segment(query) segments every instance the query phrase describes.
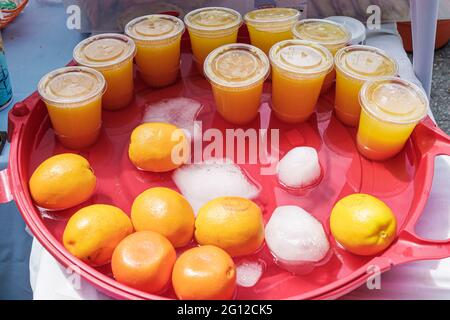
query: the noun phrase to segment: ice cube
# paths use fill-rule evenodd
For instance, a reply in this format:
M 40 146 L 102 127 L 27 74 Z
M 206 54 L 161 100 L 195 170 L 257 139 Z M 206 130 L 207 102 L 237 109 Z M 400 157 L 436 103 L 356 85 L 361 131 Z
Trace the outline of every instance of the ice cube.
M 321 175 L 321 169 L 317 152 L 314 148 L 308 147 L 296 147 L 288 152 L 280 161 L 277 168 L 278 176 L 280 183 L 290 188 L 303 188 L 312 185 L 317 182 Z
M 202 103 L 192 99 L 184 97 L 179 97 L 177 98 L 165 99 L 152 104 L 147 105 L 143 118 L 143 123 L 148 122 L 163 122 L 172 124 L 184 130 L 188 136 L 190 138 L 194 137 L 195 119 L 202 108 Z
M 276 208 L 265 228 L 265 239 L 269 249 L 279 265 L 294 273 L 305 273 L 309 272 L 316 266 L 325 263 L 330 252 L 330 245 L 326 234 L 321 223 L 310 214 L 300 207 L 294 206 L 284 206 Z
M 259 193 L 259 188 L 253 184 L 236 164 L 230 160 L 227 159 L 222 161 L 208 162 L 186 165 L 180 168 L 175 171 L 172 178 L 180 191 L 190 203 L 196 214 L 201 207 L 208 202 L 219 197 L 228 196 L 235 196 L 250 199 L 255 199 Z
M 237 285 L 244 287 L 251 287 L 255 286 L 262 276 L 264 267 L 260 261 L 242 260 L 236 264 L 237 280 Z

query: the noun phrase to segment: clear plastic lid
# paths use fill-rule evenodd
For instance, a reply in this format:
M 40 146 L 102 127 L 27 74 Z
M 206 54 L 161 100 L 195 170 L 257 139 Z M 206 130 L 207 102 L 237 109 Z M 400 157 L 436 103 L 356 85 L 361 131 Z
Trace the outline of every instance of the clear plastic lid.
M 398 72 L 398 66 L 395 60 L 388 56 L 384 51 L 374 47 L 359 45 L 355 45 L 340 49 L 335 56 L 335 65 L 338 70 L 351 77 L 365 81 L 373 78 L 382 77 L 395 76 Z
M 289 22 L 296 21 L 300 17 L 300 13 L 298 10 L 290 8 L 266 8 L 254 10 L 250 12 L 245 15 L 244 19 L 246 23 L 263 23 L 284 22 Z
M 269 60 L 262 50 L 247 44 L 229 44 L 218 48 L 209 54 L 205 61 L 204 68 L 205 75 L 209 81 L 221 86 L 238 88 L 250 86 L 260 81 L 264 81 L 268 76 L 270 68 Z
M 242 23 L 242 18 L 239 12 L 232 9 L 221 7 L 207 7 L 205 8 L 201 8 L 190 12 L 185 16 L 184 20 L 187 27 L 192 31 L 205 32 L 224 31 L 230 29 L 235 29 L 240 27 Z
M 130 37 L 136 41 L 145 42 L 156 42 L 173 39 L 179 37 L 184 32 L 185 28 L 183 21 L 171 15 L 159 14 L 154 14 L 136 18 L 128 23 L 125 28 L 125 33 Z
M 429 103 L 424 91 L 416 85 L 408 81 L 393 77 L 389 77 L 367 82 L 363 86 L 359 96 L 362 107 L 365 111 L 376 118 L 384 121 L 402 124 L 414 123 L 419 121 L 425 117 L 428 111 Z
M 350 32 L 342 25 L 332 21 L 321 19 L 305 19 L 297 22 L 293 27 L 293 33 L 296 38 L 303 40 L 307 40 L 317 42 L 327 47 L 332 47 L 345 46 L 350 42 L 352 37 Z
M 272 66 L 289 73 L 294 76 L 303 77 L 316 76 L 330 72 L 333 66 L 333 55 L 324 47 L 314 42 L 299 40 L 285 40 L 274 45 L 271 49 L 269 55 Z
M 44 100 L 49 103 L 62 104 L 70 104 L 79 103 L 93 99 L 103 94 L 106 88 L 106 83 L 105 79 L 101 73 L 93 69 L 85 67 L 65 67 L 51 72 L 44 76 L 40 81 L 38 85 L 38 89 L 39 93 Z
M 134 41 L 130 38 L 124 35 L 118 34 L 101 34 L 86 39 L 78 44 L 75 48 L 73 53 L 74 59 L 79 65 L 95 68 L 105 68 L 115 66 L 135 56 L 136 48 Z
M 292 24 L 299 20 L 300 14 L 298 10 L 290 8 L 266 8 L 254 10 L 246 14 L 244 18 L 246 24 L 251 25 L 258 28 L 258 29 L 276 32 L 280 32 L 285 30 L 289 30 L 292 26 Z

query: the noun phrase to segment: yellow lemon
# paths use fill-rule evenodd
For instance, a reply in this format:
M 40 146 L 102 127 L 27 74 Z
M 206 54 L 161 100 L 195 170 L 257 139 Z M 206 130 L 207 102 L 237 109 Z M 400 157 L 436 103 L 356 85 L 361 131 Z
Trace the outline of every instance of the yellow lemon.
M 173 170 L 179 167 L 186 162 L 189 155 L 189 147 L 188 140 L 182 130 L 173 125 L 165 123 L 145 123 L 136 128 L 131 135 L 131 140 L 129 148 L 129 157 L 132 163 L 138 168 L 145 171 L 156 172 L 165 172 Z
M 253 253 L 260 248 L 264 240 L 264 224 L 261 209 L 252 201 L 244 198 L 236 197 L 222 197 L 211 201 L 204 205 L 199 211 L 195 224 L 195 237 L 198 243 L 202 245 L 213 245 L 223 249 L 233 257 L 247 255 Z
M 132 222 L 136 231 L 153 231 L 159 233 L 167 238 L 175 248 L 181 247 L 187 245 L 193 237 L 195 216 L 192 208 L 188 201 L 179 193 L 171 189 L 159 187 L 149 189 L 140 194 L 135 200 L 132 206 L 131 213 Z
M 63 210 L 80 204 L 89 199 L 93 194 L 96 184 L 96 178 L 93 171 L 90 166 L 89 162 L 84 158 L 76 154 L 67 153 L 54 156 L 41 163 L 31 176 L 29 183 L 31 195 L 36 204 L 40 207 L 51 210 Z
M 86 207 L 76 212 L 69 220 L 64 231 L 63 238 L 63 243 L 66 249 L 76 257 L 89 264 L 95 266 L 103 265 L 110 262 L 114 250 L 121 240 L 133 232 L 133 226 L 128 216 L 119 208 L 109 205 L 102 205 L 99 204 Z
M 390 208 L 382 201 L 370 195 L 364 194 L 353 194 L 342 199 L 336 203 L 331 213 L 330 224 L 331 231 L 336 241 L 340 244 L 347 250 L 355 254 L 367 256 L 376 254 L 386 249 L 392 243 L 396 236 L 396 230 L 397 224 L 396 219 Z

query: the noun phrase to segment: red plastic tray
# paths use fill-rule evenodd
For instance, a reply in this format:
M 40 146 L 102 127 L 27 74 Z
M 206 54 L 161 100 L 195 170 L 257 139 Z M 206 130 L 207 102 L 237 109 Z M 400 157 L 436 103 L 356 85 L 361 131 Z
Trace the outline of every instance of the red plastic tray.
M 335 202 L 344 196 L 357 192 L 369 193 L 382 199 L 392 208 L 398 220 L 398 238 L 392 246 L 380 255 L 372 257 L 360 257 L 349 253 L 332 243 L 334 254 L 329 262 L 305 276 L 295 276 L 275 265 L 266 247 L 254 256 L 265 261 L 266 267 L 262 278 L 254 288 L 238 288 L 237 299 L 328 299 L 340 297 L 363 284 L 370 277 L 374 264 L 383 272 L 395 265 L 417 260 L 450 258 L 450 241 L 430 241 L 417 236 L 413 230 L 428 198 L 434 171 L 434 158 L 441 154 L 450 155 L 450 138 L 435 126 L 429 118 L 419 125 L 404 150 L 396 157 L 384 162 L 372 162 L 360 156 L 355 145 L 355 129 L 347 128 L 334 118 L 332 111 L 334 98 L 332 91 L 320 98 L 317 113 L 306 123 L 299 125 L 287 125 L 272 117 L 268 103 L 270 98 L 271 84 L 267 82 L 259 119 L 255 120 L 249 127 L 258 128 L 280 128 L 280 147 L 282 155 L 295 146 L 312 146 L 318 150 L 324 172 L 321 183 L 313 189 L 301 194 L 293 194 L 282 188 L 274 176 L 263 176 L 259 174 L 260 165 L 243 165 L 243 170 L 263 189 L 257 203 L 264 209 L 264 217 L 267 222 L 276 206 L 289 204 L 303 207 L 321 221 L 329 234 L 329 214 Z M 28 188 L 29 177 L 39 163 L 52 155 L 70 151 L 60 145 L 54 135 L 45 106 L 40 100 L 38 94 L 34 94 L 14 106 L 9 115 L 9 137 L 11 144 L 9 167 L 0 173 L 0 202 L 15 200 L 27 224 L 36 237 L 51 254 L 64 266 L 76 266 L 82 276 L 101 291 L 112 297 L 128 299 L 155 299 L 176 298 L 170 289 L 161 295 L 153 295 L 132 289 L 113 280 L 109 266 L 94 268 L 83 263 L 67 252 L 61 242 L 62 233 L 68 219 L 79 207 L 43 216 L 33 204 Z M 148 188 L 155 186 L 167 186 L 176 189 L 170 174 L 155 174 L 138 171 L 128 159 L 127 150 L 131 132 L 140 123 L 145 105 L 162 99 L 181 96 L 195 99 L 203 103 L 204 107 L 199 116 L 204 128 L 213 127 L 223 130 L 232 127 L 214 112 L 214 103 L 209 83 L 198 74 L 193 65 L 188 43 L 184 41 L 181 78 L 175 85 L 159 90 L 147 89 L 136 76 L 136 98 L 133 104 L 119 112 L 104 112 L 103 118 L 104 122 L 102 135 L 96 145 L 79 153 L 89 160 L 98 178 L 96 193 L 85 205 L 96 203 L 114 204 L 128 213 L 135 197 Z

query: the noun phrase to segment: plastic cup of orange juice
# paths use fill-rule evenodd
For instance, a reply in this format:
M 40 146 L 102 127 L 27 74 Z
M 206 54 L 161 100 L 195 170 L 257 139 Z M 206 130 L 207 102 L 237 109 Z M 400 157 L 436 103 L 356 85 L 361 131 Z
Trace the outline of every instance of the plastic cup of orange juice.
M 398 66 L 395 60 L 390 57 L 382 50 L 368 46 L 357 45 L 345 47 L 339 50 L 336 54 L 335 58 L 336 80 L 335 111 L 337 116 L 344 124 L 354 127 L 358 125 L 361 111 L 361 107 L 359 101 L 359 93 L 363 84 L 368 81 L 383 77 L 395 76 L 398 71 Z
M 218 48 L 209 54 L 204 64 L 204 71 L 205 75 L 211 84 L 216 104 L 217 110 L 223 118 L 233 124 L 239 125 L 246 124 L 255 119 L 259 111 L 264 82 L 268 77 L 270 66 L 267 56 L 259 49 L 253 46 L 246 44 L 230 44 Z
M 162 87 L 170 85 L 176 81 L 179 74 L 180 65 L 181 43 L 181 37 L 185 29 L 184 24 L 180 19 L 169 15 L 159 14 L 154 14 L 136 18 L 129 22 L 125 28 L 125 33 L 134 40 L 137 50 L 135 59 L 141 77 L 149 86 L 156 87 Z
M 417 124 L 426 116 L 429 107 L 429 103 L 424 91 L 414 84 L 408 81 L 393 77 L 390 77 L 368 82 L 363 85 L 359 95 L 362 109 L 357 136 L 357 143 L 360 153 L 366 157 L 373 160 L 384 160 L 394 156 L 401 151 Z
M 352 37 L 350 32 L 342 25 L 332 21 L 323 19 L 305 19 L 295 23 L 292 29 L 293 34 L 296 39 L 298 39 L 316 42 L 326 48 L 335 56 L 338 50 L 346 46 L 350 43 Z M 331 88 L 334 82 L 336 75 L 334 67 L 326 77 L 321 91 L 324 92 Z
M 106 81 L 103 75 L 99 72 L 93 69 L 84 67 L 66 67 L 50 72 L 41 79 L 38 85 L 38 89 L 39 93 L 46 105 L 52 125 L 57 136 L 60 141 L 65 147 L 73 149 L 81 149 L 89 146 L 96 142 L 101 129 L 102 97 L 106 89 Z
M 290 123 L 297 123 L 305 121 L 314 113 L 324 80 L 326 76 L 333 66 L 333 58 L 330 52 L 324 47 L 314 42 L 299 40 L 285 40 L 274 45 L 270 51 L 269 57 L 272 65 L 272 108 L 276 116 L 281 120 Z
M 103 97 L 102 105 L 104 109 L 111 110 L 116 110 L 121 109 L 129 105 L 134 97 L 133 64 L 133 59 L 136 53 L 136 47 L 132 39 L 126 36 L 118 34 L 101 34 L 86 39 L 78 44 L 75 48 L 73 53 L 74 59 L 78 65 L 92 68 L 102 73 L 106 80 L 107 84 L 107 89 Z
M 248 29 L 251 41 L 251 44 L 261 49 L 267 54 L 269 54 L 270 48 L 277 43 L 284 40 L 288 40 L 293 38 L 292 27 L 298 20 L 300 16 L 300 12 L 298 10 L 290 8 L 267 8 L 263 9 L 259 9 L 251 11 L 245 15 L 244 19 Z
M 228 44 L 236 43 L 239 29 L 242 24 L 242 18 L 239 12 L 228 8 L 220 7 L 205 7 L 190 12 L 185 16 L 184 21 L 187 27 L 190 37 L 192 49 L 195 61 L 199 70 L 203 71 L 204 62 L 207 56 L 215 49 L 221 46 Z

